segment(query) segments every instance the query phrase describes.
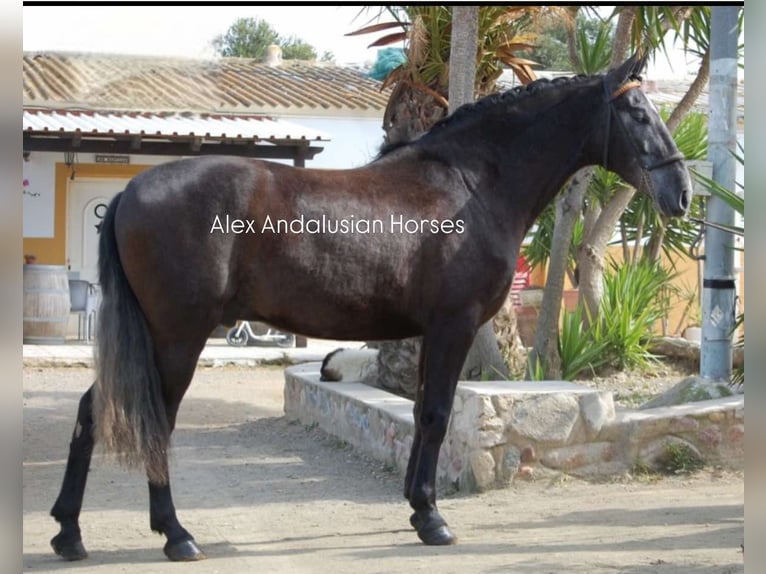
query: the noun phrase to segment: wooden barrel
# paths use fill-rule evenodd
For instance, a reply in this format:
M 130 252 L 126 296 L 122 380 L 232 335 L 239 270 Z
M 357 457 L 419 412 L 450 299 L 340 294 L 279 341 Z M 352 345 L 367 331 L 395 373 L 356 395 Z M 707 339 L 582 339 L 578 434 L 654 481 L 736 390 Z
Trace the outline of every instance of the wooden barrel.
M 67 268 L 63 266 L 25 264 L 23 270 L 23 343 L 28 344 L 65 344 L 70 312 L 70 299 Z

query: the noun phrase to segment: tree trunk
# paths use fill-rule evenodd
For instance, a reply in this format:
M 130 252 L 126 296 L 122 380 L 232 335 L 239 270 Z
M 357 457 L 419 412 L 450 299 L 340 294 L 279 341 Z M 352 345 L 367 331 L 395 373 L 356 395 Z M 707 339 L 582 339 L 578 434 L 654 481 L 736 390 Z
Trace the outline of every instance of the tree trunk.
M 636 191 L 631 188 L 620 188 L 601 209 L 596 218 L 595 213 L 586 213 L 586 226 L 583 240 L 578 257 L 578 266 L 580 270 L 580 299 L 586 307 L 592 319 L 596 319 L 603 290 L 603 281 L 604 261 L 607 245 L 616 224 Z M 692 86 L 670 116 L 667 125 L 671 132 L 675 129 L 682 118 L 689 110 L 706 84 L 709 73 L 709 55 L 707 52 L 702 60 L 699 73 Z M 611 62 L 614 67 L 624 60 L 630 43 L 630 30 L 636 15 L 636 6 L 626 6 L 621 9 L 616 29 Z M 649 247 L 648 256 L 654 258 L 658 257 L 661 248 L 662 231 Z M 675 12 L 676 18 L 683 18 L 689 14 L 689 7 L 679 7 Z M 663 30 L 668 30 L 669 23 L 665 22 Z M 590 209 L 597 209 L 594 202 Z M 594 221 L 592 226 L 587 223 Z
M 697 75 L 685 94 L 675 108 L 666 122 L 666 125 L 671 133 L 675 131 L 681 121 L 689 112 L 699 97 L 703 92 L 708 82 L 710 74 L 710 49 L 708 47 L 701 60 L 700 66 Z
M 391 341 L 368 342 L 368 347 L 378 349 L 377 368 L 377 385 L 383 388 L 410 398 L 414 398 L 418 379 L 418 373 L 419 357 L 422 338 L 418 337 Z
M 614 68 L 624 61 L 628 56 L 631 40 L 631 30 L 636 14 L 637 6 L 623 6 L 620 10 L 615 30 L 610 63 L 610 67 Z
M 709 46 L 703 55 L 697 75 L 685 94 L 674 109 L 666 122 L 666 125 L 671 133 L 675 131 L 682 120 L 691 110 L 694 104 L 703 92 L 708 82 L 710 74 L 710 50 Z M 660 255 L 665 233 L 665 226 L 669 223 L 669 218 L 665 216 L 661 216 L 662 226 L 654 232 L 647 246 L 647 256 L 651 261 L 655 261 L 659 260 Z
M 507 367 L 502 357 L 499 344 L 494 329 L 492 319 L 480 327 L 470 348 L 459 377 L 463 380 L 507 379 L 509 375 Z
M 393 90 L 386 107 L 383 120 L 384 144 L 394 144 L 414 140 L 447 114 L 447 109 L 435 100 L 433 95 L 414 88 L 408 82 L 399 82 Z
M 635 189 L 627 185 L 618 189 L 606 204 L 600 208 L 598 217 L 594 221 L 592 227 L 586 226 L 577 258 L 578 263 L 580 300 L 584 305 L 587 311 L 584 319 L 589 324 L 588 317 L 594 320 L 598 317 L 598 310 L 603 292 L 603 280 L 604 262 L 607 245 L 622 214 L 635 193 Z M 586 222 L 591 219 L 586 214 Z
M 558 347 L 559 319 L 568 257 L 574 226 L 581 213 L 584 196 L 595 167 L 589 166 L 578 171 L 570 180 L 568 184 L 556 201 L 554 232 L 551 242 L 551 250 L 549 265 L 535 337 L 535 343 L 527 362 L 527 379 L 532 378 L 532 374 L 536 372 L 538 360 L 547 379 L 557 379 L 561 377 L 561 360 Z
M 577 15 L 580 10 L 581 6 L 571 6 L 567 8 L 571 17 L 571 21 L 566 29 L 566 36 L 568 55 L 572 68 L 570 69 L 577 71 L 582 69 L 582 64 L 577 47 L 576 36 L 576 19 Z
M 478 24 L 479 6 L 455 5 L 452 9 L 452 22 L 449 67 L 449 113 L 453 113 L 457 108 L 466 103 L 473 102 L 475 96 L 476 70 L 478 43 Z
M 473 102 L 475 96 L 476 68 L 478 45 L 478 22 L 479 6 L 455 5 L 452 9 L 452 21 L 449 78 L 449 114 L 464 104 Z M 506 378 L 508 374 L 507 367 L 502 357 L 491 320 L 480 327 L 470 349 L 461 373 L 461 379 L 479 380 L 483 378 Z
M 415 139 L 448 113 L 442 100 L 437 100 L 432 93 L 415 89 L 408 82 L 399 82 L 395 87 L 384 114 L 384 129 L 386 133 L 386 143 L 392 144 Z M 455 5 L 453 9 L 453 25 L 452 30 L 449 75 L 449 112 L 465 103 L 473 101 L 474 96 L 478 42 L 478 6 Z M 379 385 L 385 388 L 398 391 L 407 396 L 413 397 L 418 376 L 418 360 L 422 338 L 413 338 L 400 341 L 389 341 L 369 344 L 379 350 L 378 357 Z M 474 378 L 507 376 L 507 368 L 503 360 L 491 322 L 480 327 L 462 371 L 461 378 Z

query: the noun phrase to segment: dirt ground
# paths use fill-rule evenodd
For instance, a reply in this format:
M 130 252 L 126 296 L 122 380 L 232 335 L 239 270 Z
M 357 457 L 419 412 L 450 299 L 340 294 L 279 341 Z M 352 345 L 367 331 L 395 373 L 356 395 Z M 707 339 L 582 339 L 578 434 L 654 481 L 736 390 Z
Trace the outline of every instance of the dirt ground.
M 193 572 L 198 573 L 432 573 L 666 573 L 727 574 L 744 572 L 744 474 L 707 470 L 690 477 L 625 479 L 596 485 L 565 478 L 554 483 L 516 483 L 511 488 L 472 495 L 443 495 L 438 506 L 461 540 L 455 547 L 422 546 L 408 524 L 409 508 L 401 494 L 402 478 L 317 430 L 286 422 L 282 410 L 282 369 L 272 368 L 201 368 L 181 408 L 174 444 L 171 478 L 180 519 L 209 557 L 198 564 L 170 564 L 161 552 L 165 540 L 149 530 L 147 489 L 143 476 L 120 469 L 97 453 L 89 477 L 81 523 L 88 561 L 65 563 L 53 554 L 48 541 L 59 529 L 48 513 L 59 491 L 78 399 L 91 382 L 92 371 L 80 368 L 24 369 L 23 563 L 25 572 L 113 573 Z

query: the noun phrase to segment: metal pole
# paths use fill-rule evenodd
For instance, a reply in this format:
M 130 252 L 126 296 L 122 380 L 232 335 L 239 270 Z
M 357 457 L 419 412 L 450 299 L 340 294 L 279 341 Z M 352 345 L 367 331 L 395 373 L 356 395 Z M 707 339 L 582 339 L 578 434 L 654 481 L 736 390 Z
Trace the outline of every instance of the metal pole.
M 726 189 L 735 190 L 736 160 L 732 154 L 736 149 L 736 107 L 738 6 L 714 6 L 711 10 L 711 29 L 710 96 L 708 157 L 713 167 L 713 179 Z M 702 330 L 700 372 L 701 378 L 713 381 L 728 381 L 731 375 L 732 363 L 732 331 L 735 319 L 735 306 L 736 288 L 734 272 L 734 236 L 730 233 L 710 227 L 706 230 L 702 312 Z M 711 222 L 726 225 L 733 225 L 735 221 L 735 212 L 716 196 L 710 196 L 708 204 L 708 218 Z

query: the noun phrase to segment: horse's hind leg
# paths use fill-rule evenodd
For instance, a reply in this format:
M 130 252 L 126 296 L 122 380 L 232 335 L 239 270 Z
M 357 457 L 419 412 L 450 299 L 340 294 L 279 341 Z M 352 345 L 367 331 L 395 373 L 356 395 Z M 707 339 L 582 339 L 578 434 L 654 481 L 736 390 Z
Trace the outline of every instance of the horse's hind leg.
M 80 560 L 87 557 L 87 553 L 82 543 L 79 523 L 79 519 L 94 443 L 92 431 L 93 424 L 92 409 L 92 386 L 80 399 L 76 423 L 71 442 L 64 479 L 60 493 L 51 511 L 51 515 L 61 524 L 60 531 L 50 542 L 55 552 L 66 560 Z
M 157 485 L 149 482 L 150 508 L 150 524 L 152 530 L 165 535 L 167 540 L 163 550 L 167 557 L 173 561 L 193 561 L 205 559 L 205 555 L 197 545 L 193 537 L 180 523 L 177 518 L 169 483 L 164 485 Z
M 197 545 L 192 535 L 182 526 L 177 517 L 169 482 L 163 485 L 155 484 L 149 481 L 150 516 L 150 526 L 152 530 L 165 535 L 167 540 L 163 551 L 171 561 L 192 561 L 205 559 L 205 555 Z M 176 418 L 181 401 L 192 379 L 198 358 L 204 345 L 204 339 L 200 345 L 181 345 L 177 344 L 158 348 L 156 355 L 162 383 L 166 411 L 171 432 L 175 426 Z M 167 455 L 164 462 L 167 473 Z
M 446 433 L 458 378 L 463 363 L 475 333 L 475 326 L 468 316 L 433 324 L 424 338 L 422 377 L 422 390 L 418 394 L 415 411 L 418 440 L 414 441 L 407 472 L 407 497 L 414 512 L 410 519 L 411 524 L 415 527 L 421 540 L 428 545 L 441 545 L 454 544 L 457 539 L 437 510 L 436 501 L 436 474 L 439 451 Z

